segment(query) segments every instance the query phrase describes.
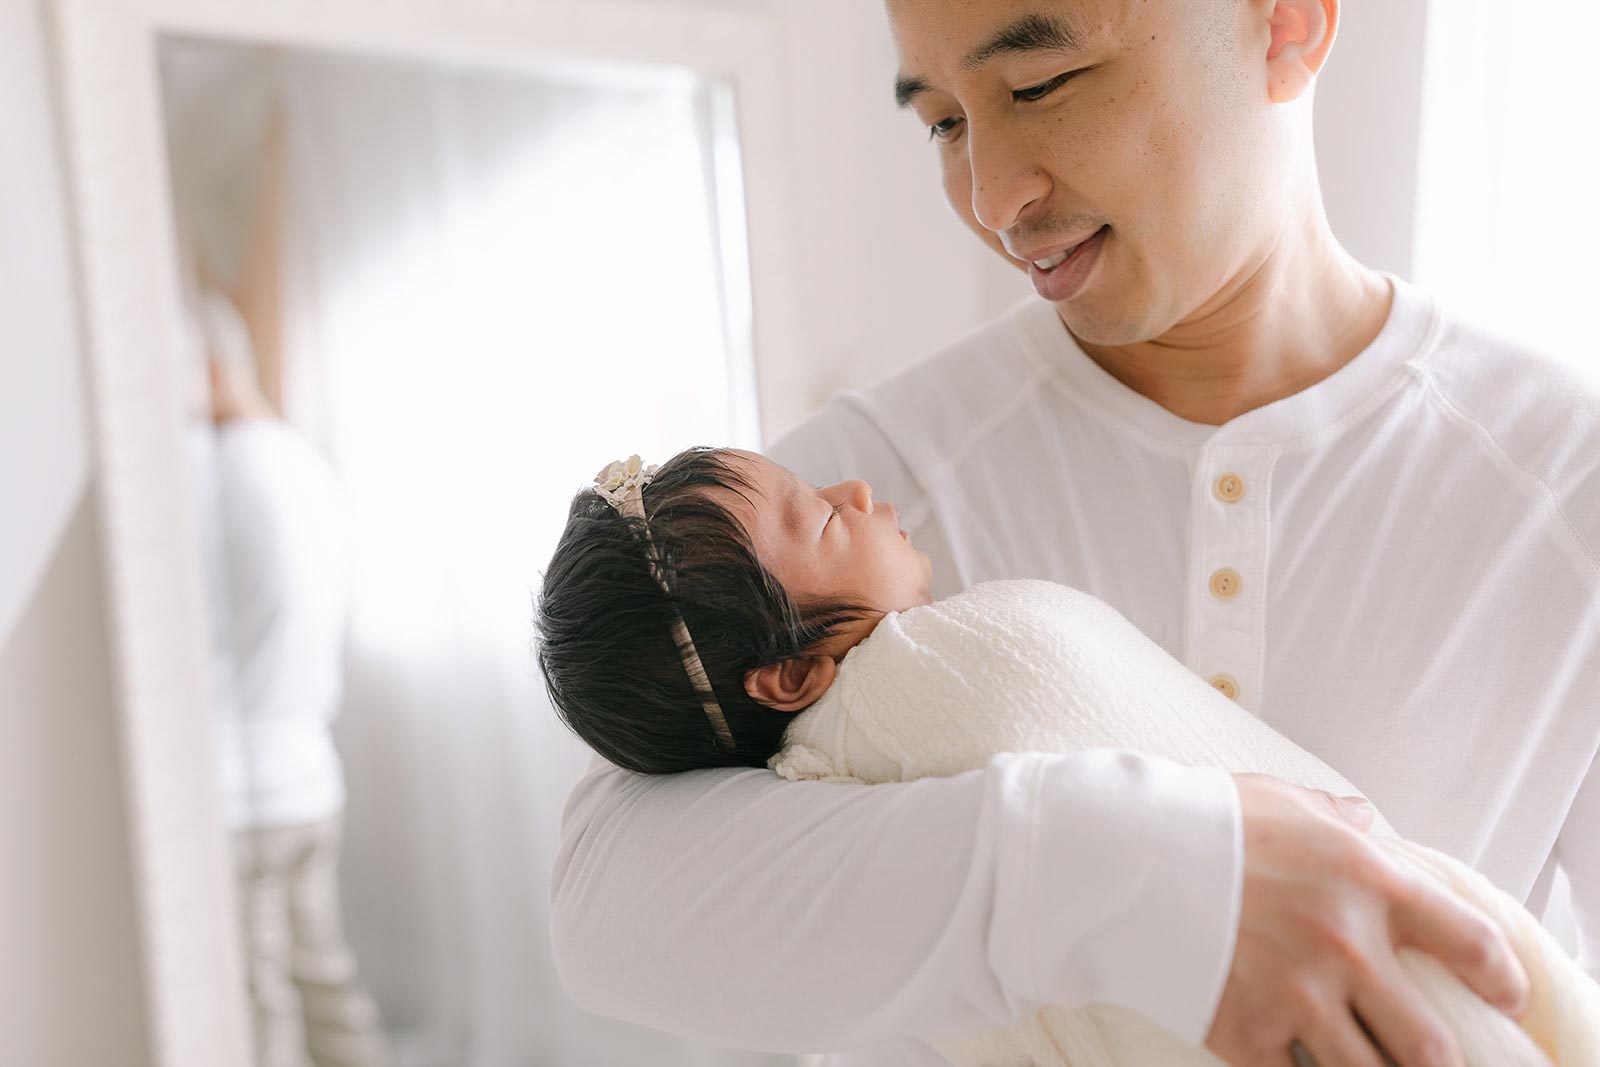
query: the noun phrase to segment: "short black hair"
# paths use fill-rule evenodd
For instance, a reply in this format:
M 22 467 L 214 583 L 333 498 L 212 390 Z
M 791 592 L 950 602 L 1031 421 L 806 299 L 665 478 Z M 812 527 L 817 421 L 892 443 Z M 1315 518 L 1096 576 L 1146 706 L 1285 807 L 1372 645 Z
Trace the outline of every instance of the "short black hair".
M 764 706 L 745 692 L 746 672 L 807 653 L 848 621 L 864 617 L 866 610 L 843 601 L 797 602 L 759 561 L 747 531 L 715 491 L 725 489 L 760 507 L 750 480 L 731 462 L 727 450 L 699 447 L 684 451 L 663 464 L 643 492 L 645 519 L 624 517 L 591 487 L 578 493 L 543 582 L 536 609 L 537 658 L 556 713 L 569 728 L 614 765 L 654 775 L 714 766 L 764 766 L 781 746 L 784 729 L 795 714 Z M 691 683 L 673 639 L 673 621 L 681 613 L 734 739 L 731 748 L 720 741 Z M 647 527 L 667 589 L 652 575 L 645 540 Z

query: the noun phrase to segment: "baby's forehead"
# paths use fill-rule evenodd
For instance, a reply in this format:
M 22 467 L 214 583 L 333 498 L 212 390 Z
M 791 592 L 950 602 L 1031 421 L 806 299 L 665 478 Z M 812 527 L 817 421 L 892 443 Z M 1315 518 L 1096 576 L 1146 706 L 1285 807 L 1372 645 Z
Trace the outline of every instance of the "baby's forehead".
M 749 481 L 749 489 L 732 494 L 737 499 L 731 503 L 736 510 L 743 512 L 759 527 L 770 524 L 787 536 L 798 533 L 805 522 L 805 503 L 817 497 L 814 489 L 788 469 L 758 454 L 735 450 L 729 450 Z
M 812 489 L 789 469 L 760 454 L 737 449 L 729 449 L 729 455 L 743 476 L 750 484 L 750 488 L 763 504 L 769 506 L 782 503 L 788 499 L 794 499 L 815 494 Z

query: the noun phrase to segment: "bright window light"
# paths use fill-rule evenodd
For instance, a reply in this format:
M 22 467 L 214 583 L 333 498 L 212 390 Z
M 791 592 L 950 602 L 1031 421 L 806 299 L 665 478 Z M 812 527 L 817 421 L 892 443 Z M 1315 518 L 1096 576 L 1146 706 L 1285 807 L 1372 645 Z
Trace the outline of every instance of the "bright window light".
M 1415 280 L 1464 317 L 1575 366 L 1600 382 L 1600 344 L 1592 321 L 1600 273 L 1594 254 L 1600 242 L 1600 130 L 1594 116 L 1600 105 L 1600 82 L 1584 57 L 1583 44 L 1600 35 L 1600 4 L 1564 3 L 1535 10 L 1481 0 L 1437 0 L 1429 5 L 1419 168 Z

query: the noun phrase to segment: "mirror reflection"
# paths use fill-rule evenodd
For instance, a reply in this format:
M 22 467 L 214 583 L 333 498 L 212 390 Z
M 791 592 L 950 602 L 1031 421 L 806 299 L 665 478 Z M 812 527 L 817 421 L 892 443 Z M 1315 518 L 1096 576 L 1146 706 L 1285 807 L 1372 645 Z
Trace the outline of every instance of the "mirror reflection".
M 702 442 L 757 442 L 737 139 L 727 88 L 687 70 L 546 62 L 493 68 L 431 58 L 381 58 L 193 38 L 163 38 L 159 58 L 186 326 L 190 466 L 208 600 L 218 776 L 234 857 L 258 1065 L 779 1064 L 789 1060 L 700 1047 L 581 1012 L 566 999 L 549 960 L 547 898 L 562 802 L 591 756 L 551 714 L 529 651 L 531 601 L 575 490 L 620 439 L 656 456 Z

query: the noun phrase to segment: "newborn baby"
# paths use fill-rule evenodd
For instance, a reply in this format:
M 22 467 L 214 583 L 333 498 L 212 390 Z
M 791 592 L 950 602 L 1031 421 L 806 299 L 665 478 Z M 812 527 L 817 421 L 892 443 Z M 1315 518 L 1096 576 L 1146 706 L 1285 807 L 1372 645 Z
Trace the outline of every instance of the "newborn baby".
M 659 773 L 706 766 L 768 764 L 788 778 L 878 782 L 960 773 L 1006 751 L 1134 750 L 1189 764 L 1265 773 L 1311 788 L 1354 795 L 1351 784 L 1197 678 L 1113 610 L 1085 593 L 1040 580 L 986 583 L 935 604 L 928 598 L 929 563 L 898 527 L 896 510 L 858 481 L 816 490 L 772 462 L 750 453 L 702 449 L 683 453 L 655 472 L 632 461 L 606 468 L 596 487 L 579 494 L 547 576 L 539 610 L 540 660 L 557 713 L 584 739 L 618 765 Z M 1436 961 L 1402 948 L 1400 960 L 1460 1040 L 1468 1067 L 1600 1064 L 1600 990 L 1516 901 L 1459 862 L 1399 839 L 1379 816 L 1371 837 L 1396 866 L 1449 887 L 1498 921 L 1530 976 L 1530 1008 L 1518 1024 L 1486 1004 Z M 1221 1061 L 1130 1012 L 1104 1004 L 1045 1009 L 1017 1026 L 942 1037 L 933 1043 L 954 1063 L 986 1067 L 1214 1065 Z

